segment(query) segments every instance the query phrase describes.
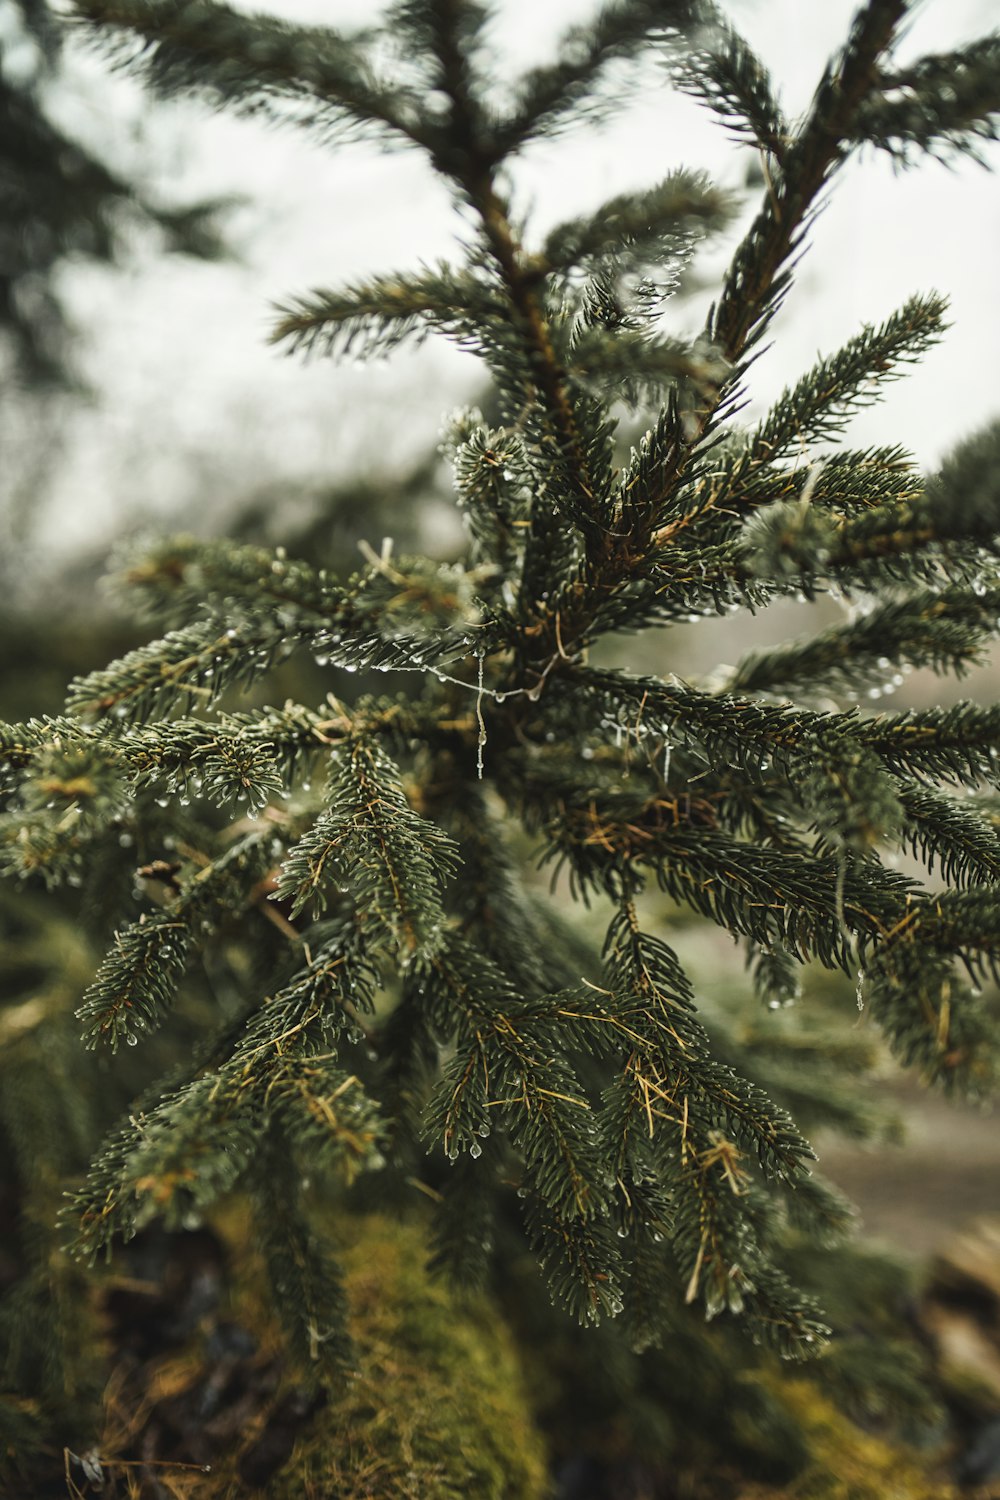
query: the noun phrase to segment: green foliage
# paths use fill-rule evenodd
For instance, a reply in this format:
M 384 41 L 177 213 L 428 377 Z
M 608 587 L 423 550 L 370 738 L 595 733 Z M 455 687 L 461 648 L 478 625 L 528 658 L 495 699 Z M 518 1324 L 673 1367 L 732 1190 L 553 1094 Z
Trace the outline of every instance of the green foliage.
M 481 1288 L 504 1253 L 533 1256 L 554 1301 L 589 1326 L 621 1316 L 623 1350 L 670 1340 L 685 1303 L 734 1319 L 782 1357 L 816 1353 L 828 1328 L 788 1243 L 828 1246 L 850 1227 L 845 1203 L 810 1172 L 811 1149 L 792 1116 L 862 1134 L 882 1128 L 851 1092 L 824 1088 L 825 1070 L 861 1071 L 871 1060 L 786 1028 L 736 1044 L 661 934 L 664 897 L 747 944 L 758 996 L 779 1011 L 794 997 L 801 965 L 859 973 L 888 1046 L 929 1080 L 980 1097 L 996 1083 L 997 1029 L 972 985 L 996 977 L 1000 937 L 995 820 L 988 804 L 950 798 L 937 783 L 995 787 L 1000 716 L 971 706 L 869 717 L 857 697 L 913 665 L 961 674 L 995 633 L 1000 595 L 998 426 L 970 440 L 928 480 L 897 447 L 825 452 L 852 413 L 941 335 L 942 300 L 917 297 L 805 373 L 749 433 L 738 423 L 750 360 L 774 321 L 831 179 L 858 144 L 892 145 L 890 52 L 908 5 L 868 0 L 799 125 L 790 128 L 750 47 L 708 4 L 620 0 L 570 36 L 558 58 L 487 104 L 483 6 L 455 0 L 406 0 L 377 28 L 351 35 L 247 14 L 209 0 L 75 0 L 81 23 L 163 94 L 190 92 L 314 130 L 401 139 L 424 152 L 470 223 L 464 262 L 309 295 L 283 307 L 274 337 L 288 349 L 367 356 L 434 329 L 481 356 L 494 383 L 492 424 L 468 409 L 452 418 L 445 442 L 470 540 L 467 555 L 451 564 L 366 551 L 367 567 L 344 582 L 304 559 L 229 542 L 159 541 L 125 558 L 121 584 L 165 634 L 72 683 L 64 714 L 0 728 L 9 800 L 1 833 L 5 867 L 24 878 L 86 880 L 123 833 L 151 850 L 81 1011 L 88 1045 L 132 1043 L 185 1011 L 196 954 L 211 980 L 199 1047 L 143 1095 L 97 1156 L 66 1217 L 92 1255 L 158 1217 L 179 1226 L 237 1184 L 253 1193 L 273 1285 L 297 1348 L 331 1380 L 351 1359 L 341 1270 L 310 1237 L 305 1178 L 402 1212 L 414 1191 L 433 1201 L 435 1263 Z M 603 97 L 606 66 L 649 52 L 767 158 L 768 186 L 700 334 L 668 339 L 659 315 L 699 237 L 724 227 L 733 205 L 697 174 L 682 170 L 526 244 L 507 193 L 511 157 Z M 594 664 L 588 651 L 611 635 L 836 591 L 848 593 L 852 618 L 697 684 Z M 933 59 L 917 65 L 907 142 L 972 144 L 990 117 L 983 44 L 947 105 Z M 297 652 L 337 689 L 318 704 L 233 706 L 238 689 L 256 693 Z M 593 912 L 588 942 L 576 938 L 527 876 L 524 835 Z M 615 435 L 623 404 L 649 426 L 624 462 Z M 892 868 L 900 849 L 924 860 L 919 874 Z M 377 674 L 396 671 L 403 689 L 387 694 Z

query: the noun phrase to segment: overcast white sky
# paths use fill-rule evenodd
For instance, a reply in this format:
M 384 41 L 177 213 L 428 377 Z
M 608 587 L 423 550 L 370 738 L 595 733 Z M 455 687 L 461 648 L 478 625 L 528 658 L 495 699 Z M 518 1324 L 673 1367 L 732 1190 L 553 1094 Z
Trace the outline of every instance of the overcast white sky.
M 231 505 L 241 491 L 264 479 L 316 479 L 426 448 L 445 412 L 476 388 L 473 363 L 439 343 L 372 367 L 293 363 L 266 347 L 269 304 L 296 291 L 452 254 L 456 224 L 444 192 L 415 152 L 382 155 L 357 144 L 326 153 L 301 136 L 215 115 L 195 104 L 153 112 L 139 89 L 90 55 L 75 59 L 84 95 L 71 106 L 74 121 L 125 160 L 153 162 L 158 180 L 180 199 L 237 193 L 247 200 L 229 221 L 242 263 L 207 266 L 145 257 L 126 277 L 78 267 L 66 275 L 66 288 L 87 338 L 84 366 L 99 395 L 67 424 L 67 461 L 58 467 L 47 502 L 47 517 L 64 548 L 79 549 L 126 514 L 169 524 L 190 506 Z M 938 289 L 950 298 L 954 328 L 914 374 L 892 386 L 884 403 L 856 419 L 852 441 L 903 442 L 929 465 L 960 436 L 1000 410 L 995 350 L 999 332 L 1000 179 L 963 159 L 950 170 L 930 162 L 903 175 L 870 154 L 845 171 L 775 331 L 775 347 L 754 372 L 754 399 L 761 402 L 868 321 L 880 321 L 914 291 Z M 726 183 L 740 183 L 752 155 L 734 149 L 705 110 L 670 95 L 652 67 L 614 124 L 582 127 L 526 155 L 517 173 L 519 200 L 539 229 L 631 186 L 647 184 L 678 164 L 704 167 Z M 804 109 L 825 57 L 846 35 L 854 0 L 731 0 L 727 9 L 770 65 L 790 114 Z M 592 0 L 498 0 L 497 68 L 504 71 L 543 59 L 563 27 L 594 12 Z M 924 0 L 905 45 L 904 56 L 948 47 L 988 30 L 996 17 L 993 0 Z M 283 16 L 347 26 L 371 19 L 378 8 L 368 0 L 275 0 L 268 8 Z M 686 303 L 678 315 L 693 330 L 702 307 Z

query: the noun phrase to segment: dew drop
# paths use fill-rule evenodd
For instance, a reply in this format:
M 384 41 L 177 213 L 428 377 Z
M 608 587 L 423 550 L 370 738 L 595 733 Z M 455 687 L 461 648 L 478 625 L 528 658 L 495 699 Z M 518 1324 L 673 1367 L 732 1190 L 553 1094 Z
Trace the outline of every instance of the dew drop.
M 472 1158 L 477 1159 L 482 1156 L 482 1146 L 477 1142 L 473 1142 L 469 1148 L 469 1154 Z
M 131 1047 L 134 1047 L 138 1045 L 138 1037 L 133 1033 L 128 1033 L 125 1038 L 126 1044 Z

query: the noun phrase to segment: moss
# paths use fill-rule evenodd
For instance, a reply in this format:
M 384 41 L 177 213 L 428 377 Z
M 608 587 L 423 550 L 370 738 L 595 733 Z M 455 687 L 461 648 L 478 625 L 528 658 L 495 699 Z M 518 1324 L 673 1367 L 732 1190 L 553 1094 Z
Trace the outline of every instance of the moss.
M 813 1380 L 767 1375 L 759 1378 L 789 1413 L 803 1435 L 811 1458 L 795 1479 L 777 1489 L 754 1485 L 741 1491 L 741 1500 L 836 1500 L 958 1500 L 955 1488 L 935 1475 L 933 1460 L 864 1432 L 837 1410 Z
M 271 1480 L 268 1492 L 276 1500 L 315 1500 L 333 1494 L 340 1500 L 468 1500 L 540 1500 L 549 1493 L 545 1455 L 522 1390 L 522 1376 L 511 1340 L 488 1308 L 459 1306 L 450 1291 L 425 1271 L 426 1247 L 418 1227 L 377 1218 L 361 1220 L 356 1242 L 342 1254 L 360 1366 L 345 1395 L 324 1410 L 288 1465 Z
M 358 1367 L 350 1379 L 317 1410 L 310 1392 L 311 1371 L 295 1367 L 287 1355 L 269 1287 L 243 1210 L 232 1204 L 216 1223 L 227 1250 L 225 1325 L 247 1331 L 252 1352 L 244 1362 L 231 1398 L 241 1415 L 234 1423 L 220 1410 L 216 1435 L 198 1419 L 193 1424 L 210 1448 L 156 1450 L 157 1460 L 183 1500 L 239 1500 L 263 1492 L 272 1500 L 543 1500 L 550 1494 L 546 1448 L 532 1417 L 516 1348 L 496 1309 L 482 1296 L 470 1307 L 426 1271 L 427 1243 L 419 1224 L 369 1216 L 341 1216 L 333 1234 L 349 1300 Z M 111 1471 L 138 1454 L 146 1425 L 183 1427 L 179 1412 L 193 1413 L 220 1375 L 204 1348 L 209 1327 L 203 1324 L 182 1345 L 144 1365 L 138 1391 L 133 1364 L 121 1366 L 132 1377 L 109 1383 L 103 1451 Z M 289 1454 L 248 1484 L 248 1460 L 274 1439 L 275 1420 L 300 1403 L 287 1428 Z M 194 1465 L 211 1460 L 210 1476 Z

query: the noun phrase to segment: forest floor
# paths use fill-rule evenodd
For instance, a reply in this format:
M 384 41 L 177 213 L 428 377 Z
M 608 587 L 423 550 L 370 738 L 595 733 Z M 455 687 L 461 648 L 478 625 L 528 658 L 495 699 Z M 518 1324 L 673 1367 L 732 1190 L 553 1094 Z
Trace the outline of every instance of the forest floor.
M 907 1078 L 885 1082 L 890 1102 L 897 1105 L 906 1125 L 902 1145 L 869 1147 L 821 1136 L 816 1144 L 821 1170 L 860 1208 L 865 1235 L 883 1242 L 900 1256 L 921 1261 L 943 1249 L 954 1234 L 972 1219 L 1000 1213 L 1000 1111 L 992 1113 L 954 1104 Z

